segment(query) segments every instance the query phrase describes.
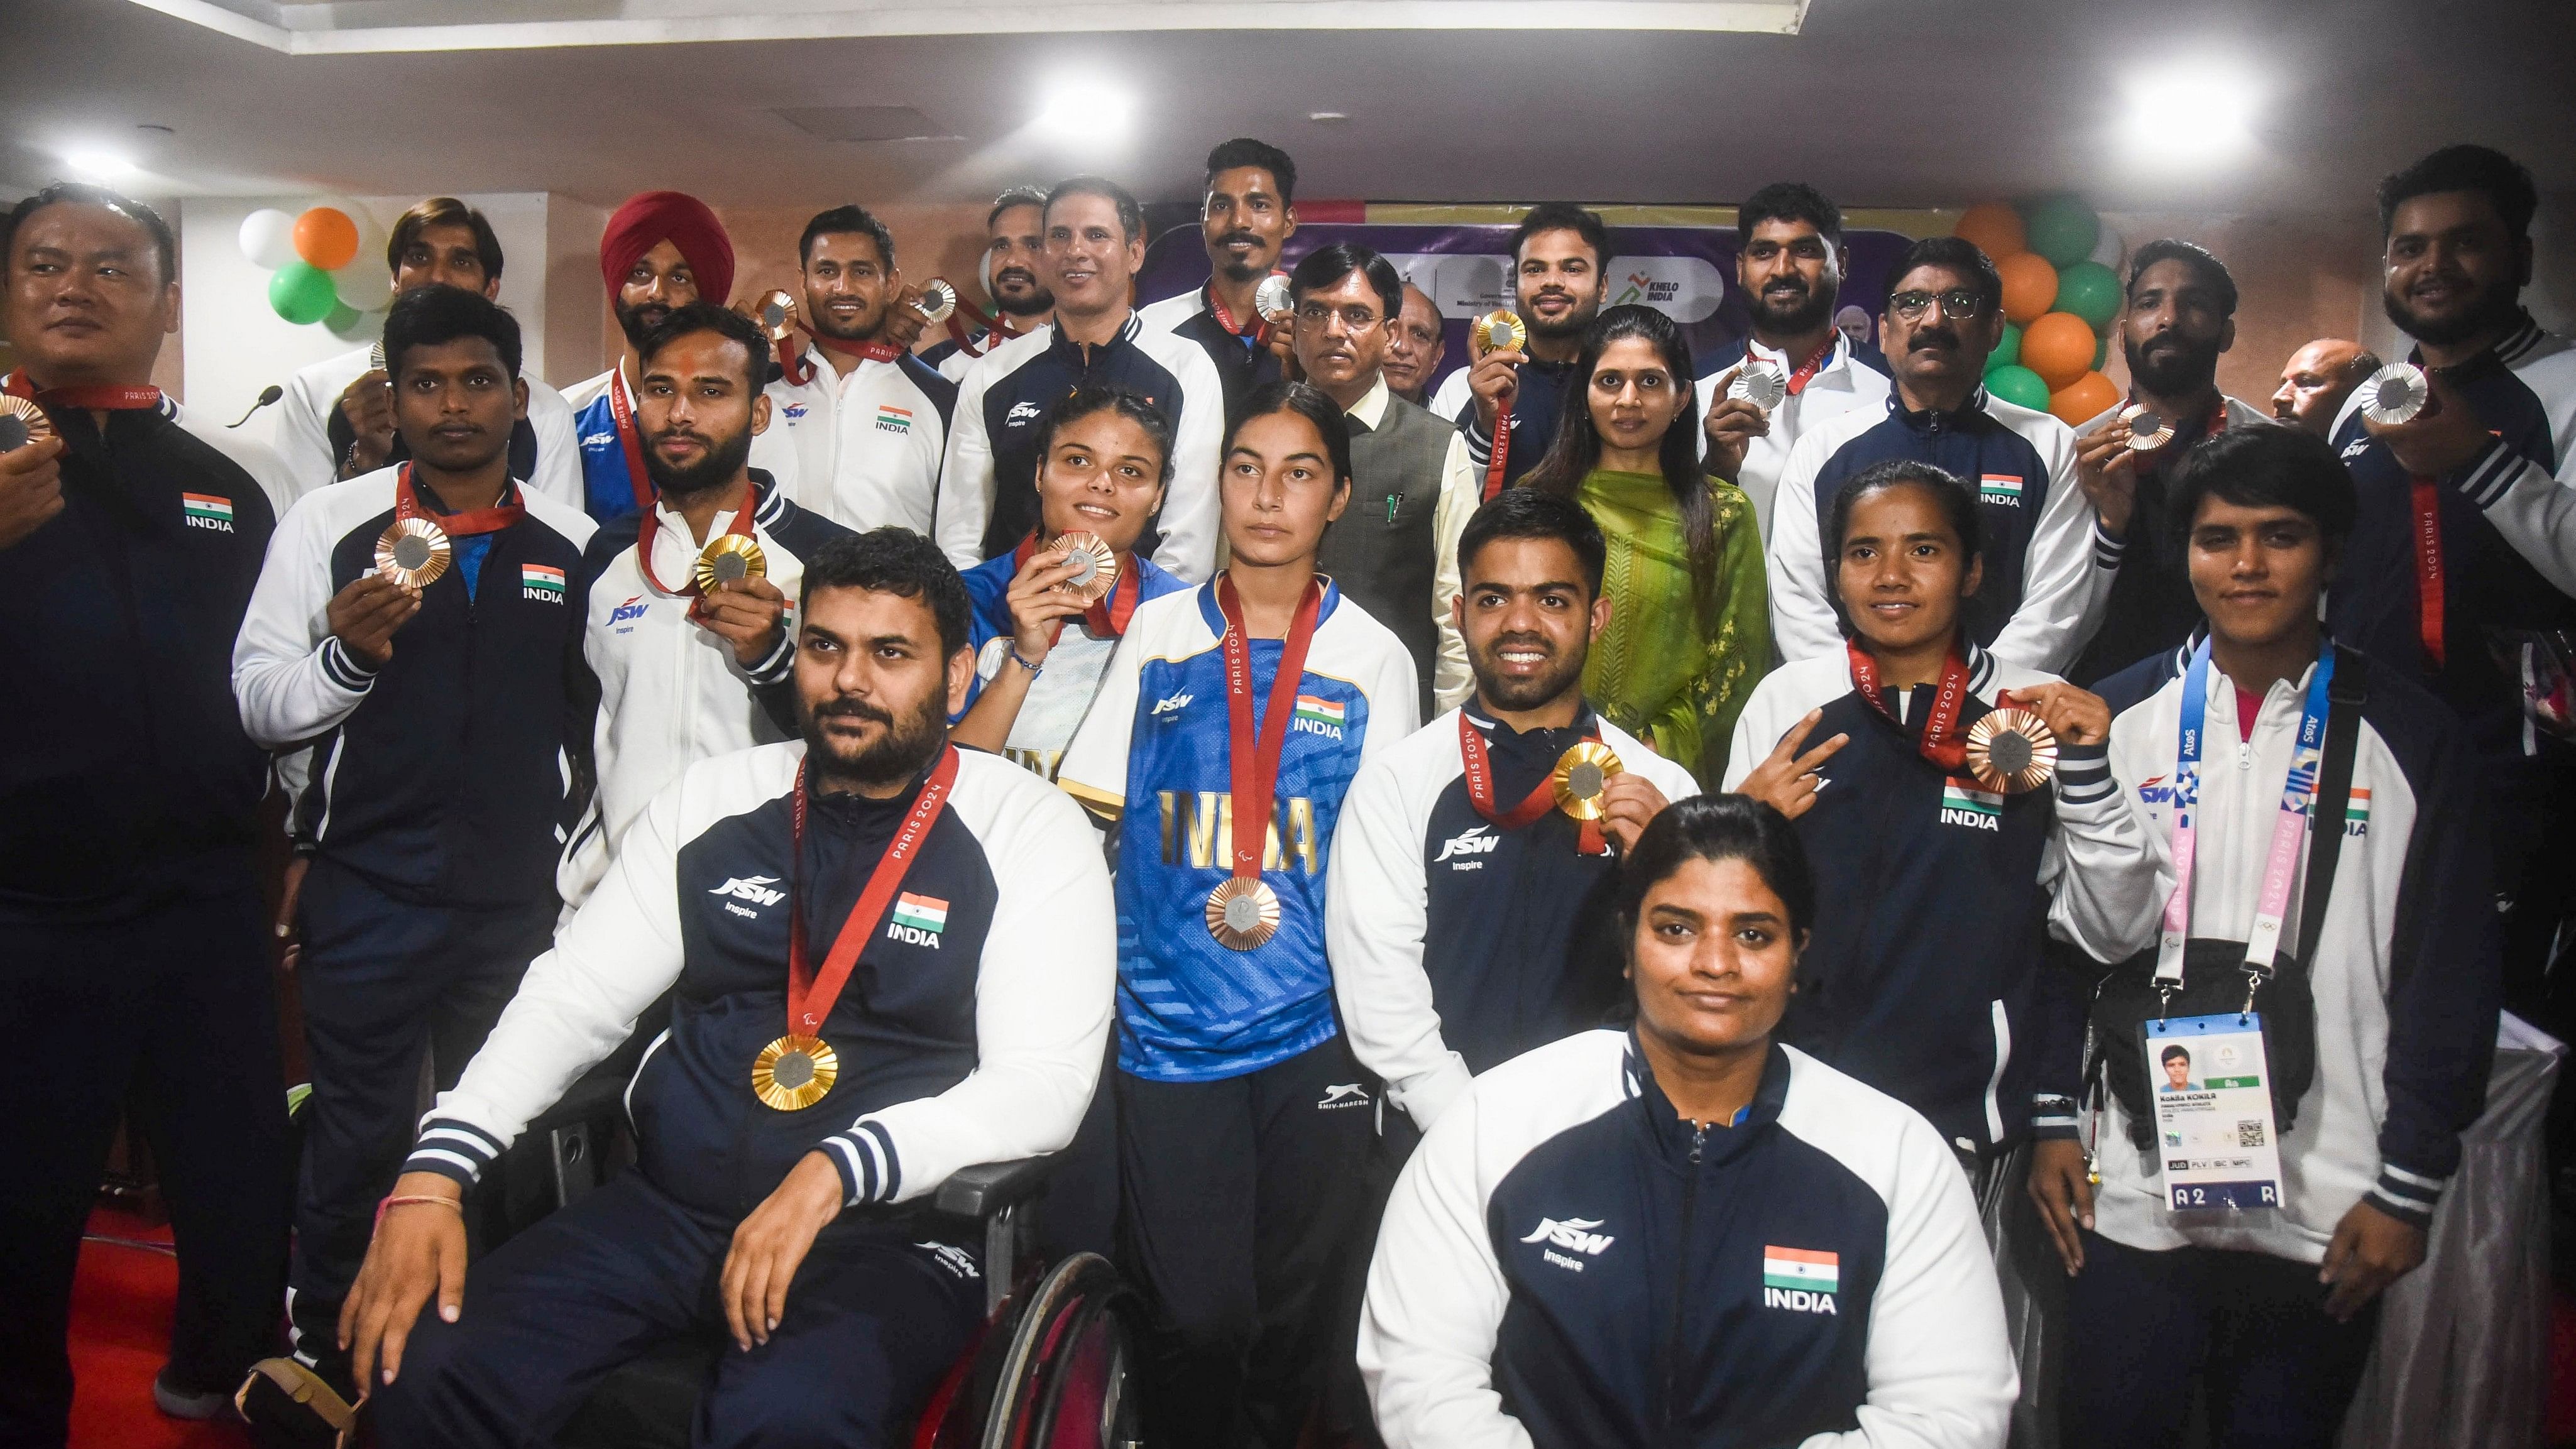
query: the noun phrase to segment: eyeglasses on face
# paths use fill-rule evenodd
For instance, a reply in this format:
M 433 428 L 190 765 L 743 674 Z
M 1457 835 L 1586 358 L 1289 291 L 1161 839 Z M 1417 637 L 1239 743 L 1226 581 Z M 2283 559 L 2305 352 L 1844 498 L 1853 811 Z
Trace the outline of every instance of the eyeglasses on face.
M 1972 319 L 1980 314 L 1985 304 L 1975 291 L 1962 288 L 1938 293 L 1921 290 L 1907 290 L 1891 294 L 1888 303 L 1889 312 L 1898 319 L 1909 323 L 1921 319 L 1936 302 L 1945 316 L 1958 319 Z

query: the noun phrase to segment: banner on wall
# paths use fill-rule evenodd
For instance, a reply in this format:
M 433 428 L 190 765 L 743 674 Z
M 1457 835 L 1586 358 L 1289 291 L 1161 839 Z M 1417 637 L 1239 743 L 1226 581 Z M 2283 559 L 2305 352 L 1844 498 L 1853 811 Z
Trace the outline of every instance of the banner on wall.
M 1521 208 L 1325 202 L 1300 205 L 1301 225 L 1285 250 L 1284 268 L 1318 248 L 1346 241 L 1384 254 L 1408 280 L 1434 298 L 1444 318 L 1446 351 L 1439 377 L 1467 365 L 1467 331 L 1473 317 L 1511 303 L 1509 241 Z M 1605 306 L 1634 303 L 1657 307 L 1678 321 L 1695 359 L 1707 357 L 1749 333 L 1749 308 L 1734 280 L 1737 240 L 1733 208 L 1634 207 L 1600 209 L 1612 233 Z M 1838 323 L 1871 343 L 1897 258 L 1916 238 L 1949 233 L 1955 214 L 1926 210 L 1849 212 L 1844 237 L 1849 259 L 1838 302 Z M 1196 226 L 1178 226 L 1153 240 L 1137 282 L 1139 305 L 1196 289 L 1206 283 L 1210 267 Z

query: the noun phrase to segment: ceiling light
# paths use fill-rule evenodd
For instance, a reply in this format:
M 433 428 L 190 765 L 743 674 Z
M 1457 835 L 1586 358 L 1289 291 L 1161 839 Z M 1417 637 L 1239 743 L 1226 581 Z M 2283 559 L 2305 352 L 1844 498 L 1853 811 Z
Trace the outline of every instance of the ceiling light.
M 1123 137 L 1133 114 L 1133 101 L 1128 95 L 1103 85 L 1085 83 L 1064 85 L 1052 92 L 1033 123 L 1035 131 L 1062 140 L 1107 140 Z
M 65 153 L 62 158 L 64 165 L 76 179 L 94 183 L 113 183 L 129 178 L 137 172 L 133 162 L 121 156 L 102 151 L 84 150 Z
M 1346 121 L 1350 118 L 1347 113 L 1335 111 L 1315 111 L 1309 113 L 1308 118 L 1311 122 L 1322 123 L 1337 123 Z
M 2181 167 L 2230 158 L 2246 149 L 2253 140 L 2250 125 L 2257 101 L 2256 88 L 2245 77 L 2206 67 L 2196 66 L 2132 84 L 2129 88 L 2130 109 L 2126 129 L 2131 148 L 2141 156 Z

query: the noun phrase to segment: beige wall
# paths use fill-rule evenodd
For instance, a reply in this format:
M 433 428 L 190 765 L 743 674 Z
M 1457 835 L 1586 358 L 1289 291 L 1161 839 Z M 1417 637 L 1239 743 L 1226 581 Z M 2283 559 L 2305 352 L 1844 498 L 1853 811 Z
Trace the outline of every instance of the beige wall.
M 2221 359 L 2218 380 L 2223 391 L 2265 410 L 2284 363 L 2297 348 L 2316 338 L 2335 337 L 2376 342 L 2388 330 L 2377 305 L 2377 228 L 2370 216 L 2223 216 L 2165 213 L 2125 213 L 2105 216 L 2132 248 L 2154 238 L 2177 237 L 2205 246 L 2227 266 L 2240 292 L 2235 347 Z M 2127 387 L 2125 363 L 2116 344 L 2104 369 L 2116 384 Z

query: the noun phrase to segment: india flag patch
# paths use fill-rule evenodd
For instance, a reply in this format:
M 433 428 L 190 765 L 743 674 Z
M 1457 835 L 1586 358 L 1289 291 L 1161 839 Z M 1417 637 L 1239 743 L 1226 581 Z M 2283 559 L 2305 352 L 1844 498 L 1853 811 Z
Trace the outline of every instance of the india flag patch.
M 2357 786 L 2350 789 L 2346 813 L 2347 824 L 2367 824 L 2370 816 L 2370 790 Z
M 907 433 L 913 419 L 913 413 L 908 409 L 888 404 L 880 406 L 877 412 L 876 425 L 879 429 L 899 433 Z
M 1766 1288 L 1830 1294 L 1838 1292 L 1838 1254 L 1830 1251 L 1800 1249 L 1771 1245 L 1764 1248 L 1763 1281 Z
M 1345 722 L 1346 710 L 1344 705 L 1315 696 L 1300 694 L 1295 699 L 1294 718 L 1339 728 Z
M 1981 474 L 1979 480 L 1979 495 L 1982 502 L 2014 507 L 2020 507 L 2024 481 L 2019 475 Z
M 907 893 L 899 894 L 890 916 L 894 924 L 933 934 L 944 932 L 949 903 L 943 899 Z
M 540 592 L 560 598 L 566 591 L 566 576 L 564 570 L 542 565 L 531 564 L 522 566 L 522 577 L 523 587 L 530 592 Z
M 217 496 L 182 492 L 183 508 L 186 516 L 230 523 L 234 517 L 233 506 L 228 499 Z
M 1945 780 L 1942 799 L 1942 809 L 1968 811 L 1991 816 L 1999 816 L 2003 806 L 2003 797 L 2000 793 L 1983 790 L 1968 781 L 1953 777 Z

